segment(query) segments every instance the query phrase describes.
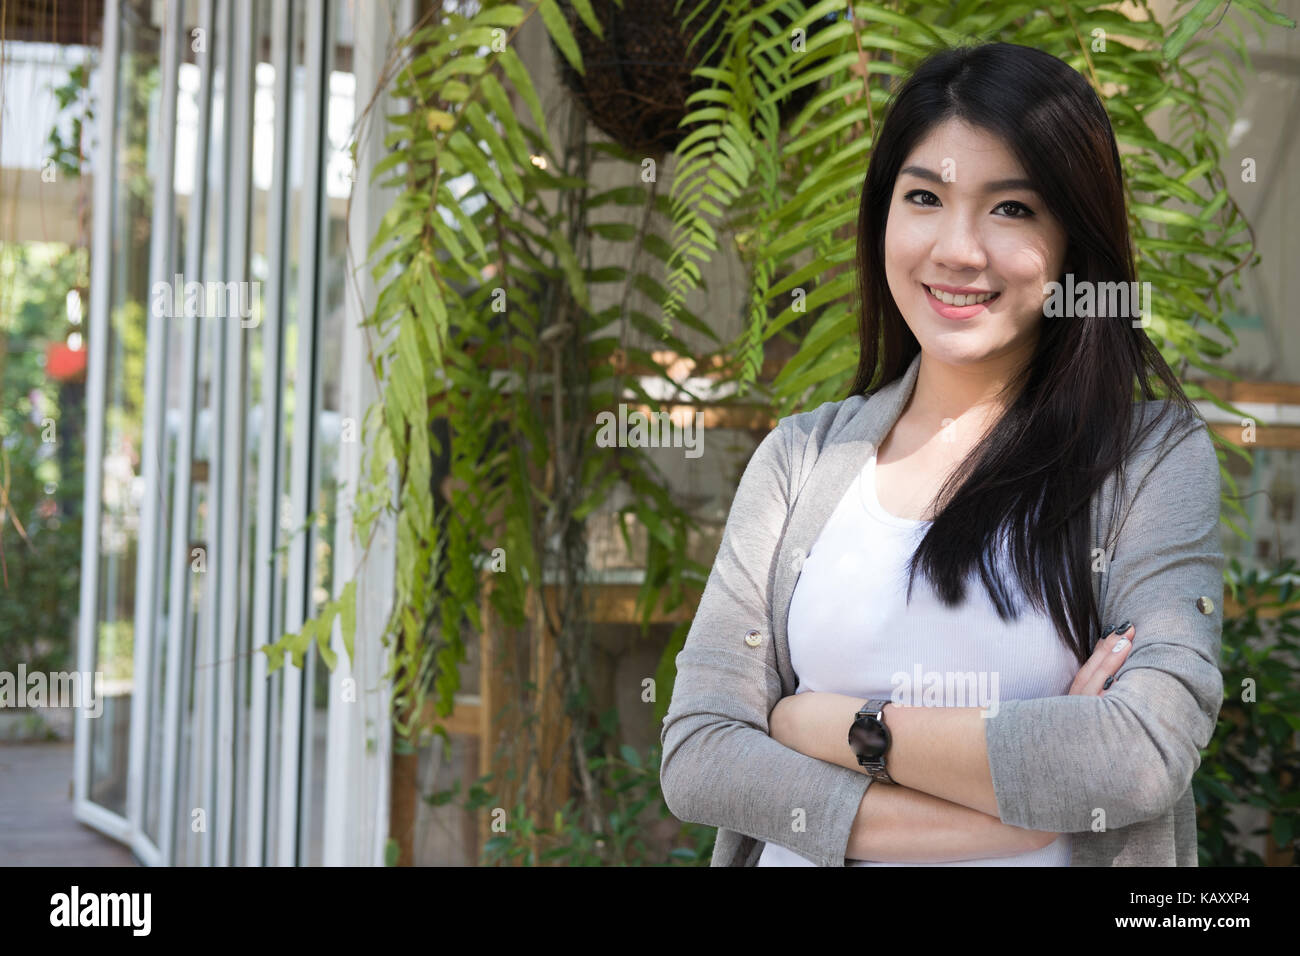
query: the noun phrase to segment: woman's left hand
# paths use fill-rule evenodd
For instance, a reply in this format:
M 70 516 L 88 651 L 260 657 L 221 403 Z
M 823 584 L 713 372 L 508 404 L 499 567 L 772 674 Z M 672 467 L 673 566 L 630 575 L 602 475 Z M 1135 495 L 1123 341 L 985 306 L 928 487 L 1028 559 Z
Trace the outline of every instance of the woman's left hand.
M 1107 679 L 1113 677 L 1127 658 L 1135 638 L 1135 626 L 1126 623 L 1124 630 L 1108 634 L 1098 641 L 1091 656 L 1079 670 L 1069 690 L 1068 695 L 1104 696 L 1107 691 Z

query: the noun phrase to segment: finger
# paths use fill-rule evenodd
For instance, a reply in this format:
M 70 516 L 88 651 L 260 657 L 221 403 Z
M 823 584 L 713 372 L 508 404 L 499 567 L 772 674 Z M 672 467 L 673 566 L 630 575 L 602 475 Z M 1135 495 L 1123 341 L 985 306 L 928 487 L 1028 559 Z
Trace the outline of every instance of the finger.
M 1104 654 L 1097 671 L 1089 684 L 1090 689 L 1095 683 L 1094 693 L 1099 696 L 1104 696 L 1113 685 L 1113 679 L 1126 660 L 1132 648 L 1136 630 L 1131 626 L 1125 631 L 1115 633 L 1109 642 L 1110 650 Z
M 1100 668 L 1104 659 L 1118 639 L 1116 636 L 1117 628 L 1122 627 L 1126 629 L 1131 625 L 1126 621 L 1121 625 L 1116 625 L 1103 634 L 1094 647 L 1092 655 L 1087 659 L 1075 679 L 1085 685 L 1089 684 Z
M 1086 694 L 1099 694 L 1107 677 L 1111 676 L 1127 655 L 1127 650 L 1132 644 L 1134 627 L 1126 620 L 1122 625 L 1116 626 L 1124 630 L 1113 629 L 1096 644 L 1093 653 L 1077 676 L 1071 693 Z M 1115 651 L 1115 647 L 1120 647 L 1119 652 Z

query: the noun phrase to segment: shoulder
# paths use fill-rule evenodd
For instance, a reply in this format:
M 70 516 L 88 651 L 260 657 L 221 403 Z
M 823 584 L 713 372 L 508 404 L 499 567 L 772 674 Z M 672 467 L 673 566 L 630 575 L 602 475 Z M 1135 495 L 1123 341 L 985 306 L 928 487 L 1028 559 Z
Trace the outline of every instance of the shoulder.
M 773 434 L 782 433 L 782 439 L 792 452 L 818 451 L 853 421 L 869 402 L 871 396 L 854 395 L 841 400 L 824 402 L 814 409 L 785 416 L 779 419 Z
M 1200 415 L 1166 399 L 1134 402 L 1130 436 L 1130 449 L 1127 463 L 1131 470 L 1135 466 L 1143 473 L 1160 466 L 1166 471 L 1192 467 L 1204 467 L 1218 459 L 1207 422 Z
M 859 414 L 869 400 L 869 396 L 855 395 L 841 400 L 825 402 L 813 409 L 781 417 L 774 428 L 760 443 L 756 449 L 753 458 L 760 466 L 774 469 L 782 474 L 791 489 L 802 487 L 826 447 L 841 439 L 851 423 L 861 424 Z
M 823 433 L 832 433 L 854 418 L 869 400 L 870 396 L 854 395 L 842 400 L 825 402 L 813 409 L 779 418 L 777 429 L 786 428 L 793 434 L 799 434 L 811 436 Z
M 1139 511 L 1157 510 L 1165 521 L 1177 513 L 1187 519 L 1218 517 L 1221 491 L 1219 457 L 1207 423 L 1201 416 L 1167 400 L 1135 402 L 1130 447 L 1124 466 L 1125 497 L 1132 509 Z
M 1204 421 L 1199 415 L 1190 412 L 1178 403 L 1165 399 L 1144 401 L 1133 402 L 1133 431 L 1138 432 L 1145 428 L 1151 428 L 1153 434 L 1163 438 L 1168 438 L 1193 427 L 1206 425 Z

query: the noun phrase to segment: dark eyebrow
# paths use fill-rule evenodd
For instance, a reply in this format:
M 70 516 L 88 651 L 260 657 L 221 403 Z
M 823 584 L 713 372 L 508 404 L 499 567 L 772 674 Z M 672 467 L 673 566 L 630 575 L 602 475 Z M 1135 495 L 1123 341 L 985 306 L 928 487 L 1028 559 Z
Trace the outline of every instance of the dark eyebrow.
M 1033 192 L 1037 192 L 1032 183 L 1025 179 L 1014 178 L 994 181 L 985 184 L 982 190 L 986 193 L 991 193 L 1012 190 L 1023 190 Z M 943 184 L 944 181 L 941 176 L 924 167 L 914 166 L 906 166 L 899 171 L 899 175 L 908 174 L 934 183 Z

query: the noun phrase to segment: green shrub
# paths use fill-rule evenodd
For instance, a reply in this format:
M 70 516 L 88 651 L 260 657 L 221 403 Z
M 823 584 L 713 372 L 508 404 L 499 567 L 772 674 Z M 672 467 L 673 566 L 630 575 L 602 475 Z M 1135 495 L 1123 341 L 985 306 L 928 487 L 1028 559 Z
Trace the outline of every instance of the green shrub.
M 1278 846 L 1296 851 L 1300 830 L 1300 789 L 1294 785 L 1300 773 L 1294 734 L 1300 729 L 1300 659 L 1295 638 L 1300 635 L 1300 604 L 1296 604 L 1295 561 L 1291 559 L 1271 572 L 1243 571 L 1235 559 L 1229 563 L 1228 584 L 1235 600 L 1244 605 L 1243 613 L 1224 619 L 1221 667 L 1224 676 L 1225 698 L 1216 730 L 1193 781 L 1198 821 L 1199 862 L 1201 866 L 1260 866 L 1265 862 L 1243 843 L 1244 836 L 1257 836 L 1269 831 Z M 1272 825 L 1243 835 L 1228 817 L 1234 806 L 1253 806 L 1270 812 Z M 1277 617 L 1260 617 L 1262 609 L 1279 609 Z

